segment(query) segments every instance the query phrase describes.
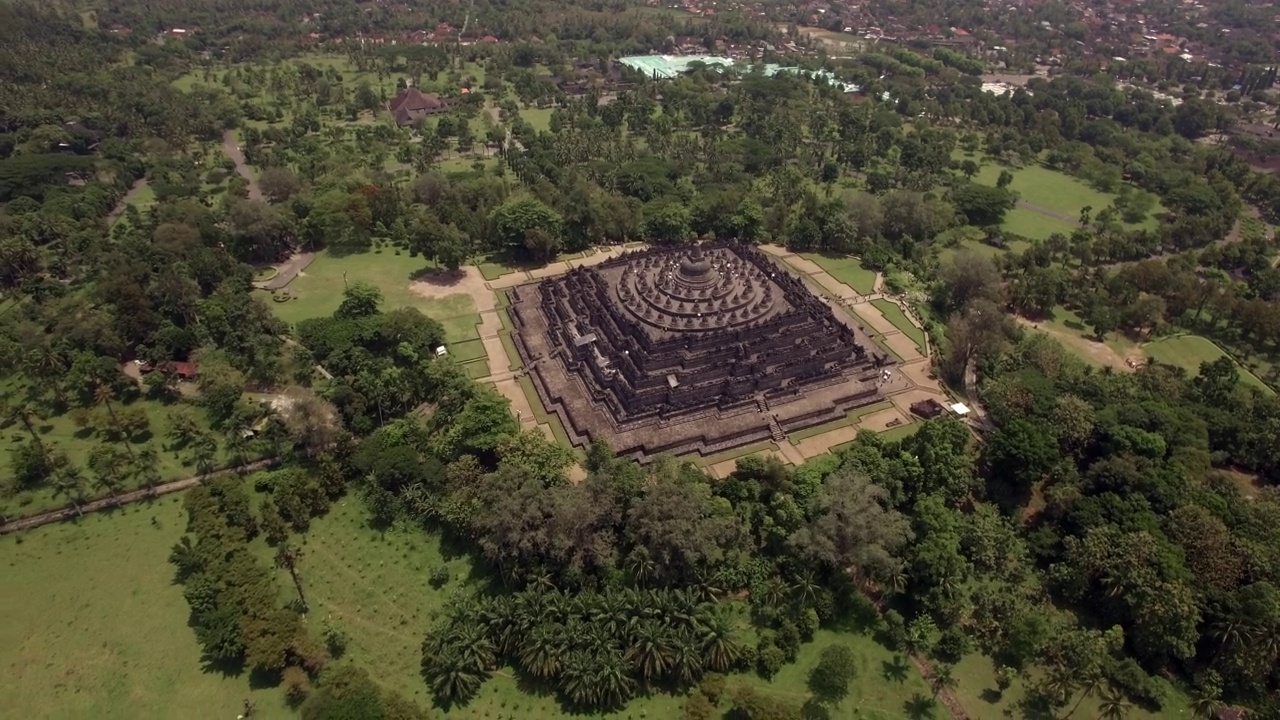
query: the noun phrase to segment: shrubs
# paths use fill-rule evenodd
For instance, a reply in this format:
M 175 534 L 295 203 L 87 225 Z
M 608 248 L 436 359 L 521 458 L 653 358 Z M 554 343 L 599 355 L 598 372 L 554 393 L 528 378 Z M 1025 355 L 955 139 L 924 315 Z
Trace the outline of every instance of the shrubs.
M 849 684 L 857 673 L 856 658 L 853 652 L 848 646 L 841 644 L 833 644 L 823 648 L 818 662 L 810 672 L 808 680 L 808 687 L 820 701 L 832 703 L 841 701 L 849 692 Z

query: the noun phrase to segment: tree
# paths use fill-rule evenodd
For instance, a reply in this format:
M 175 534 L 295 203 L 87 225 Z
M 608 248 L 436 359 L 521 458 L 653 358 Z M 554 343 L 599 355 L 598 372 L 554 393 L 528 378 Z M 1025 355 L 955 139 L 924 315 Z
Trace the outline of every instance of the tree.
M 535 239 L 544 238 L 552 241 L 558 246 L 562 231 L 563 220 L 559 213 L 535 198 L 523 198 L 506 202 L 492 212 L 489 219 L 497 246 L 505 246 L 528 252 L 531 233 L 537 232 Z
M 259 186 L 266 197 L 273 203 L 281 203 L 285 202 L 300 190 L 301 185 L 296 175 L 288 169 L 274 166 L 264 169 L 261 173 L 258 180 Z
M 831 644 L 821 651 L 818 662 L 809 673 L 808 687 L 821 702 L 837 704 L 848 695 L 850 683 L 857 674 L 856 657 L 850 648 L 843 644 Z
M 827 477 L 817 499 L 817 511 L 810 522 L 791 536 L 790 542 L 800 552 L 839 571 L 846 572 L 859 580 L 886 577 L 897 571 L 901 563 L 898 555 L 912 535 L 907 519 L 896 511 L 886 508 L 889 497 L 885 489 L 872 483 L 868 478 L 849 469 L 842 468 Z
M 1002 187 L 995 188 L 971 182 L 966 182 L 955 186 L 950 195 L 950 200 L 958 211 L 965 216 L 969 224 L 977 226 L 1000 225 L 1003 221 L 1005 213 L 1014 206 L 1014 199 L 1011 193 Z
M 52 478 L 52 486 L 54 493 L 54 497 L 65 497 L 76 510 L 77 516 L 81 514 L 80 504 L 85 500 L 85 480 L 80 468 L 66 461 L 54 471 Z
M 90 470 L 96 477 L 95 487 L 102 489 L 110 496 L 115 496 L 123 489 L 126 479 L 130 473 L 131 464 L 136 467 L 136 461 L 131 463 L 131 459 L 118 449 L 115 445 L 101 444 L 94 448 L 89 457 L 88 466 Z
M 1132 703 L 1128 702 L 1122 693 L 1109 684 L 1100 696 L 1098 720 L 1124 720 L 1129 714 L 1133 707 Z
M 996 187 L 1000 189 L 1007 189 L 1011 184 L 1014 178 L 1011 172 L 1006 169 L 1002 169 L 998 176 Z
M 381 291 L 375 286 L 362 280 L 348 285 L 343 291 L 343 300 L 334 314 L 334 318 L 347 319 L 355 319 L 372 316 L 378 314 L 383 298 Z
M 301 558 L 301 551 L 293 547 L 287 541 L 278 544 L 274 560 L 276 566 L 288 572 L 296 590 L 302 611 L 306 612 L 308 606 L 306 601 L 298 571 L 298 565 Z
M 939 289 L 934 294 L 934 301 L 947 313 L 953 312 L 965 307 L 973 300 L 979 299 L 994 303 L 999 298 L 1001 278 L 999 270 L 988 256 L 970 251 L 962 251 L 954 255 L 939 268 Z
M 934 667 L 934 672 L 931 681 L 933 697 L 936 698 L 941 692 L 954 690 L 958 684 L 958 680 L 955 676 L 953 666 L 948 664 L 941 664 Z

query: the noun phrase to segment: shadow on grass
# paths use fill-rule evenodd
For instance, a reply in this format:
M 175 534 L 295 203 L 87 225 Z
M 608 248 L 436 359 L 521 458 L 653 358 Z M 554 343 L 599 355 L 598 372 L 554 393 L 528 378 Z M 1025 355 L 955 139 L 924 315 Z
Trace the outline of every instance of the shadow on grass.
M 418 281 L 441 287 L 452 287 L 465 278 L 465 273 L 461 268 L 452 270 L 446 268 L 424 267 L 410 274 L 408 278 L 412 281 Z

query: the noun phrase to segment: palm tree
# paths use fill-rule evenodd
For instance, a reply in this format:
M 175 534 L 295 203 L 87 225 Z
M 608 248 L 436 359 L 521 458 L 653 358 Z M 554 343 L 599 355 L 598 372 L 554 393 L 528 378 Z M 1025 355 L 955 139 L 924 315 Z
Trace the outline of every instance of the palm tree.
M 1124 720 L 1132 709 L 1133 705 L 1125 699 L 1124 695 L 1114 687 L 1108 685 L 1101 695 L 1098 720 Z
M 1194 717 L 1204 720 L 1213 720 L 1226 705 L 1214 694 L 1208 694 L 1206 695 L 1199 695 L 1190 703 L 1190 709 Z
M 159 454 L 152 445 L 148 444 L 139 451 L 134 459 L 134 472 L 136 477 L 140 479 L 148 489 L 152 489 L 161 480 L 158 469 Z
M 1052 681 L 1055 685 L 1068 687 L 1068 691 L 1063 696 L 1069 698 L 1071 693 L 1070 688 L 1080 687 L 1080 695 L 1076 702 L 1063 718 L 1063 720 L 1072 716 L 1084 699 L 1094 694 L 1101 686 L 1103 679 L 1099 673 L 1095 672 L 1089 674 L 1080 682 L 1062 672 L 1054 677 Z
M 943 664 L 935 667 L 932 682 L 933 697 L 936 699 L 941 692 L 954 690 L 958 685 L 958 680 L 955 676 L 953 666 L 948 664 Z
M 299 602 L 304 614 L 308 607 L 298 572 L 298 564 L 301 558 L 301 551 L 293 547 L 286 541 L 279 544 L 275 557 L 275 563 L 277 567 L 287 570 L 297 591 Z
M 707 669 L 719 672 L 727 671 L 741 656 L 741 648 L 734 639 L 732 622 L 726 614 L 717 611 L 709 614 L 702 622 L 701 643 L 702 654 Z
M 548 679 L 560 673 L 565 652 L 564 643 L 566 639 L 563 626 L 558 624 L 540 624 L 526 637 L 520 648 L 519 659 L 521 666 L 536 677 Z
M 116 413 L 111 401 L 115 398 L 114 392 L 110 386 L 99 383 L 95 389 L 94 394 L 95 403 L 103 405 L 107 409 L 116 433 L 123 437 L 123 433 L 122 426 Z M 132 458 L 133 456 L 133 451 L 127 439 L 122 443 Z
M 16 420 L 21 423 L 32 439 L 34 445 L 43 453 L 46 449 L 33 424 L 32 419 L 42 419 L 31 403 L 21 403 L 5 407 L 3 413 L 7 420 Z
M 671 664 L 673 649 L 667 628 L 651 620 L 641 623 L 637 629 L 634 640 L 627 653 L 627 659 L 637 668 L 645 682 L 649 682 L 664 675 L 668 670 Z
M 597 658 L 597 667 L 593 678 L 599 705 L 606 708 L 617 708 L 623 706 L 634 692 L 635 685 L 628 673 L 629 667 L 620 652 L 614 651 Z
M 424 675 L 431 687 L 436 700 L 446 706 L 465 701 L 474 695 L 485 680 L 486 674 L 481 669 L 466 665 L 460 660 L 456 647 L 433 648 L 430 654 L 431 660 L 424 659 Z
M 689 632 L 682 632 L 674 639 L 670 674 L 677 682 L 686 687 L 694 684 L 703 672 L 703 660 L 700 644 L 695 636 Z
M 52 485 L 54 492 L 54 497 L 66 497 L 79 515 L 83 515 L 79 504 L 84 500 L 85 486 L 85 480 L 82 473 L 78 467 L 67 462 L 57 469 L 52 478 Z
M 88 463 L 90 469 L 96 477 L 95 487 L 103 490 L 110 496 L 114 497 L 124 488 L 124 476 L 128 470 L 127 460 L 114 446 L 102 444 L 95 448 L 91 454 Z
M 224 448 L 228 458 L 236 465 L 242 465 L 248 463 L 248 453 L 250 445 L 249 439 L 244 428 L 233 427 L 224 432 Z
M 208 474 L 214 470 L 218 447 L 216 439 L 209 433 L 203 433 L 192 442 L 189 459 L 195 467 L 198 474 Z
M 580 652 L 573 652 L 566 660 L 560 676 L 561 689 L 571 704 L 585 708 L 593 706 L 598 696 L 598 687 L 595 681 L 594 663 L 591 658 Z

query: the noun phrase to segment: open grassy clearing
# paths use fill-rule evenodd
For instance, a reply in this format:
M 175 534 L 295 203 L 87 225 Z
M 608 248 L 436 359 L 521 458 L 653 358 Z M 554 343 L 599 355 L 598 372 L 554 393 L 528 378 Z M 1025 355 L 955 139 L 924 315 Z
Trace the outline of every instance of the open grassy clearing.
M 1021 207 L 1015 207 L 1007 212 L 1004 221 L 1000 226 L 1002 230 L 1034 240 L 1045 240 L 1055 233 L 1067 235 L 1074 231 L 1076 227 L 1057 218 L 1052 217 Z
M 1162 338 L 1144 345 L 1143 350 L 1154 360 L 1182 368 L 1191 376 L 1197 376 L 1201 363 L 1212 362 L 1227 355 L 1224 351 L 1211 341 L 1198 335 L 1185 334 Z M 1247 369 L 1237 363 L 1237 368 L 1243 382 L 1263 390 L 1269 394 L 1276 392 Z
M 283 693 L 275 688 L 251 689 L 246 676 L 230 677 L 202 669 L 199 644 L 187 625 L 188 609 L 167 558 L 186 526 L 181 494 L 86 517 L 74 523 L 57 524 L 0 538 L 5 580 L 0 585 L 0 607 L 5 607 L 5 620 L 0 637 L 0 666 L 9 680 L 0 684 L 0 703 L 8 717 L 124 719 L 194 717 L 235 718 L 247 697 L 256 703 L 255 717 L 274 719 L 296 716 L 284 703 Z
M 520 110 L 520 116 L 536 130 L 541 131 L 549 131 L 551 116 L 554 109 L 548 108 L 525 108 Z
M 835 279 L 847 285 L 863 295 L 868 295 L 874 292 L 876 275 L 875 271 L 865 268 L 859 259 L 846 256 L 836 256 L 818 253 L 802 253 L 801 257 L 810 260 L 822 268 Z
M 458 293 L 439 298 L 426 298 L 413 292 L 410 287 L 414 275 L 425 267 L 421 259 L 386 250 L 339 257 L 325 251 L 320 252 L 313 263 L 287 286 L 292 298 L 284 302 L 274 302 L 266 291 L 259 291 L 259 295 L 282 320 L 293 324 L 305 319 L 331 315 L 341 303 L 344 289 L 348 283 L 366 282 L 378 287 L 383 294 L 385 310 L 414 307 L 443 324 L 448 342 L 455 343 L 478 338 L 478 326 L 481 320 L 470 294 Z
M 883 314 L 885 318 L 901 332 L 912 340 L 920 350 L 921 354 L 925 354 L 927 344 L 924 331 L 911 322 L 899 305 L 885 299 L 871 300 L 871 304 Z

